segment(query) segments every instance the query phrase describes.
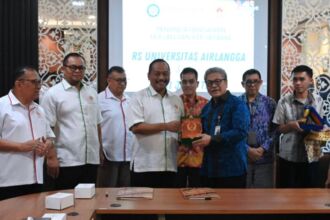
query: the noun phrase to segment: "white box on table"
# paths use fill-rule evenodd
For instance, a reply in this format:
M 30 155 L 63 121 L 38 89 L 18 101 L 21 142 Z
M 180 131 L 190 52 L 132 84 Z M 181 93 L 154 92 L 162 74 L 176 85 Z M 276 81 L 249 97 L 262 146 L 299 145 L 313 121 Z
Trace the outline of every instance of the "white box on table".
M 41 217 L 46 218 L 50 218 L 52 220 L 66 220 L 66 213 L 46 213 Z
M 75 198 L 92 198 L 95 194 L 95 185 L 94 183 L 92 184 L 79 184 L 75 187 L 74 192 L 75 190 Z
M 59 192 L 45 197 L 45 207 L 48 209 L 52 209 L 61 210 L 74 205 L 74 197 L 72 193 L 65 193 Z

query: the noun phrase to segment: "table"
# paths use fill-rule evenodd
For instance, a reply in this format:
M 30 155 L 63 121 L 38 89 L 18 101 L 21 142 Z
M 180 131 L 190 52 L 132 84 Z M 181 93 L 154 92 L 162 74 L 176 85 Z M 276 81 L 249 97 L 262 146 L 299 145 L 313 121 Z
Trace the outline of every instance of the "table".
M 40 217 L 45 213 L 50 213 L 63 212 L 68 213 L 77 212 L 79 216 L 68 216 L 67 220 L 78 219 L 102 219 L 102 216 L 115 214 L 142 215 L 146 215 L 155 214 L 162 218 L 166 215 L 180 215 L 182 220 L 183 215 L 195 216 L 193 215 L 214 216 L 222 215 L 231 219 L 231 216 L 240 216 L 245 215 L 244 219 L 249 216 L 254 219 L 260 215 L 260 219 L 270 218 L 278 219 L 279 216 L 286 216 L 285 220 L 290 216 L 305 216 L 311 216 L 311 219 L 330 219 L 330 189 L 217 189 L 220 199 L 204 200 L 184 200 L 178 189 L 154 189 L 154 200 L 117 200 L 115 196 L 118 188 L 97 188 L 95 197 L 91 199 L 75 199 L 75 205 L 62 211 L 50 210 L 44 208 L 45 196 L 56 192 L 47 192 L 22 196 L 6 200 L 0 201 L 0 219 L 23 219 L 29 216 Z M 111 207 L 111 204 L 120 204 L 120 207 Z M 60 192 L 69 192 L 73 193 L 73 190 L 64 190 Z

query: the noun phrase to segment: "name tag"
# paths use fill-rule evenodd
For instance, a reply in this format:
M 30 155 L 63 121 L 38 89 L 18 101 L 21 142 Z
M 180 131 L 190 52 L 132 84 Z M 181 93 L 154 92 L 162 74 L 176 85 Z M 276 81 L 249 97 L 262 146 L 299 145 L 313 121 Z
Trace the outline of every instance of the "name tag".
M 222 126 L 218 125 L 215 127 L 214 135 L 220 135 L 221 127 Z

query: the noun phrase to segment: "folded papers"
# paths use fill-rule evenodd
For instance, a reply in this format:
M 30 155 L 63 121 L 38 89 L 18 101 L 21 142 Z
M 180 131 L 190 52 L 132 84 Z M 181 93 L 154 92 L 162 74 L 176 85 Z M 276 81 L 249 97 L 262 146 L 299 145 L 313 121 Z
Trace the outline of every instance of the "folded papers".
M 209 200 L 213 198 L 220 198 L 220 197 L 216 192 L 214 189 L 208 188 L 182 188 L 180 190 L 182 194 L 185 199 L 202 199 Z
M 119 188 L 116 197 L 118 199 L 153 199 L 153 193 L 154 189 L 153 188 L 145 187 L 125 187 L 123 188 Z

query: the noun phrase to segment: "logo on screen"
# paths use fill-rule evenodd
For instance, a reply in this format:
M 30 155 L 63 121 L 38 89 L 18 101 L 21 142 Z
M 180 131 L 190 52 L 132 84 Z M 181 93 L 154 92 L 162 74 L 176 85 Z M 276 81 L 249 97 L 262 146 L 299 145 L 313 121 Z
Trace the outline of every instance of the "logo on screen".
M 160 11 L 160 9 L 158 5 L 154 4 L 150 4 L 147 8 L 147 14 L 151 17 L 157 17 L 159 15 Z

